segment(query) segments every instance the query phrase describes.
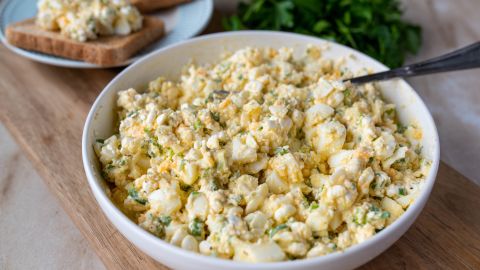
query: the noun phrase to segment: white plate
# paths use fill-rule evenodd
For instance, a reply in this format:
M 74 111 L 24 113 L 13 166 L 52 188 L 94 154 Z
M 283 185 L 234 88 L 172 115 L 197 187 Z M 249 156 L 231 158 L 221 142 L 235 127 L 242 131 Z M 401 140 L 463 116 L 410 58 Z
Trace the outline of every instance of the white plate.
M 166 46 L 192 37 L 198 34 L 205 28 L 209 21 L 213 12 L 213 0 L 194 0 L 192 2 L 152 14 L 164 20 L 167 34 L 157 42 L 153 43 L 142 50 L 134 56 L 123 63 L 114 66 L 125 66 L 137 60 L 143 56 L 155 50 Z M 4 0 L 0 5 L 0 39 L 5 46 L 14 52 L 20 55 L 39 62 L 59 66 L 77 68 L 104 68 L 106 67 L 86 62 L 73 60 L 18 48 L 7 43 L 5 36 L 5 30 L 7 25 L 29 18 L 34 17 L 37 12 L 36 4 L 38 0 Z

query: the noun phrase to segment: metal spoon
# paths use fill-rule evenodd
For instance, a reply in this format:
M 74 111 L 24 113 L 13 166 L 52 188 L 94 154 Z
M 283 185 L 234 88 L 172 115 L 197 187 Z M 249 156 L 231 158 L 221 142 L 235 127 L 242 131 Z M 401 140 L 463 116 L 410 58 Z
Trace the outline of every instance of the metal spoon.
M 480 42 L 477 42 L 465 47 L 432 59 L 402 67 L 386 71 L 349 79 L 345 79 L 344 81 L 350 81 L 351 83 L 358 84 L 389 79 L 397 77 L 409 77 L 449 71 L 478 68 L 480 67 Z

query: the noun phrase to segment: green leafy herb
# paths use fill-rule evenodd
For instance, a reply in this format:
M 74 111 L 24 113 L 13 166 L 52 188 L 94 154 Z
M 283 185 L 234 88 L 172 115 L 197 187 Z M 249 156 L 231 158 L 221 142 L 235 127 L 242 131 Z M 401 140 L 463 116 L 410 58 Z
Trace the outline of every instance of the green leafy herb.
M 220 114 L 217 112 L 211 112 L 210 110 L 210 114 L 213 120 L 217 121 L 215 122 L 220 122 Z
M 313 210 L 318 208 L 319 206 L 317 202 L 312 202 L 310 206 L 310 209 Z
M 185 159 L 183 159 L 180 161 L 179 168 L 181 170 L 183 170 L 185 167 L 185 163 L 186 163 Z
M 380 211 L 380 209 L 374 205 L 371 205 L 370 209 L 369 207 L 369 211 L 375 212 L 375 213 Z
M 112 164 L 108 164 L 105 168 L 105 170 L 110 171 L 116 167 Z
M 138 111 L 136 110 L 134 110 L 130 112 L 127 114 L 127 117 L 133 117 L 137 115 L 138 113 Z
M 151 129 L 150 129 L 146 127 L 145 126 L 144 131 L 148 136 L 151 136 Z
M 203 232 L 203 229 L 204 225 L 202 221 L 197 218 L 196 218 L 190 223 L 189 230 L 190 228 L 190 233 L 194 236 L 201 236 Z
M 405 188 L 399 188 L 398 191 L 399 195 L 404 196 L 407 194 Z
M 285 224 L 281 224 L 279 225 L 274 228 L 270 230 L 269 235 L 270 239 L 274 235 L 281 230 L 288 228 L 289 227 Z
M 134 200 L 140 204 L 145 205 L 147 202 L 147 200 L 143 198 L 140 198 L 138 193 L 133 187 L 128 189 L 128 195 Z
M 397 123 L 397 132 L 400 133 L 404 133 L 407 128 L 407 127 L 402 125 L 401 123 Z
M 395 111 L 395 110 L 396 109 L 392 108 L 385 111 L 385 113 L 389 115 L 394 115 Z
M 158 219 L 160 223 L 161 223 L 166 226 L 167 226 L 171 223 L 172 219 L 170 216 L 160 216 Z
M 275 149 L 275 154 L 278 155 L 284 155 L 288 153 L 289 153 L 289 152 L 288 148 L 280 147 L 279 147 Z
M 126 165 L 127 161 L 124 157 L 122 160 L 121 158 L 121 161 L 119 163 L 120 166 L 122 166 Z
M 203 127 L 203 126 L 202 122 L 198 119 L 194 122 L 194 129 L 197 130 L 198 130 Z
M 226 30 L 237 30 L 254 29 L 287 31 L 316 36 L 332 40 L 359 50 L 381 61 L 391 68 L 401 66 L 407 54 L 415 54 L 421 46 L 421 28 L 402 20 L 402 10 L 398 0 L 305 0 L 253 0 L 246 3 L 239 3 L 236 14 L 223 19 L 223 25 Z

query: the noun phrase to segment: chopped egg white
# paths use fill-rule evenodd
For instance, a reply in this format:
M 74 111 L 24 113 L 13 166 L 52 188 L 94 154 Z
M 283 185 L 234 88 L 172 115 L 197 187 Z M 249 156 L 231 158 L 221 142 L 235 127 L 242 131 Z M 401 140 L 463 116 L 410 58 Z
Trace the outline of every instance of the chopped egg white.
M 399 128 L 394 105 L 385 102 L 374 84 L 353 85 L 341 81 L 350 72 L 334 61 L 322 58 L 319 48 L 309 47 L 303 57 L 293 58 L 291 49 L 246 48 L 235 52 L 212 66 L 189 65 L 177 82 L 160 77 L 151 82 L 145 92 L 130 88 L 119 93 L 117 103 L 120 122 L 117 134 L 96 143 L 95 147 L 106 179 L 113 184 L 112 199 L 133 220 L 154 235 L 182 248 L 210 256 L 250 262 L 268 262 L 321 256 L 344 249 L 368 239 L 400 217 L 420 192 L 430 164 L 418 151 L 421 131 L 415 127 Z
M 96 39 L 100 36 L 109 35 L 127 35 L 142 28 L 143 18 L 135 6 L 130 4 L 128 0 L 38 0 L 38 12 L 36 20 L 37 25 L 47 30 L 55 31 L 59 31 L 65 36 L 71 39 L 82 42 Z

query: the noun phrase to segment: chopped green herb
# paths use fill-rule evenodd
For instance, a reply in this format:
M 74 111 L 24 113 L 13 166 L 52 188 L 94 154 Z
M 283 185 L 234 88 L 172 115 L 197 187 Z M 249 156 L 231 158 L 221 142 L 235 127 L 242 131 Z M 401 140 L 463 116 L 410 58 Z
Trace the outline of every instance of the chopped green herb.
M 104 144 L 104 140 L 102 139 L 96 139 L 96 141 L 97 143 Z
M 269 231 L 269 235 L 270 239 L 274 235 L 281 230 L 288 228 L 289 227 L 285 224 L 281 224 L 277 226 Z
M 147 202 L 147 200 L 143 198 L 140 198 L 138 192 L 132 187 L 128 189 L 128 195 L 134 200 L 140 204 L 145 205 Z
M 146 127 L 145 126 L 144 131 L 148 136 L 152 136 L 152 133 L 151 129 L 150 129 Z
M 404 196 L 408 193 L 406 191 L 405 188 L 399 188 L 398 191 L 399 195 Z
M 393 114 L 394 116 L 395 110 L 394 108 L 391 108 L 387 110 L 386 109 L 385 113 L 392 116 Z
M 289 153 L 289 152 L 288 148 L 283 147 L 279 147 L 275 149 L 275 154 L 278 155 L 284 155 L 288 153 Z
M 193 236 L 201 236 L 203 232 L 204 226 L 203 222 L 200 219 L 196 218 L 190 224 L 189 228 L 190 232 Z
M 366 216 L 364 212 L 362 211 L 358 211 L 358 208 L 355 212 L 353 219 L 353 222 L 359 225 L 365 225 L 367 220 L 366 221 Z
M 211 112 L 210 110 L 210 114 L 213 120 L 217 121 L 215 122 L 220 122 L 220 114 L 217 112 Z
M 133 117 L 137 115 L 138 113 L 138 111 L 136 110 L 134 110 L 130 112 L 127 114 L 127 117 Z
M 171 159 L 172 159 L 175 154 L 174 150 L 172 148 L 168 148 L 167 153 L 167 154 L 170 160 Z
M 109 171 L 115 168 L 116 167 L 112 164 L 108 164 L 105 169 L 108 171 Z
M 310 206 L 310 209 L 313 210 L 318 208 L 319 206 L 317 202 L 312 202 Z
M 180 162 L 179 167 L 180 170 L 183 170 L 185 168 L 185 164 L 186 162 L 183 158 Z
M 375 213 L 380 211 L 380 209 L 374 205 L 370 205 L 372 206 L 369 208 L 370 211 L 375 212 Z
M 203 178 L 207 178 L 211 177 L 213 172 L 213 168 L 211 166 L 210 168 L 206 168 L 202 173 L 201 177 Z
M 215 191 L 220 189 L 220 185 L 217 179 L 213 179 L 209 182 L 211 190 Z
M 127 162 L 127 160 L 126 159 L 122 159 L 119 163 L 120 166 L 124 166 Z
M 209 94 L 205 100 L 205 103 L 208 103 L 213 101 L 214 99 L 214 93 L 213 92 L 209 93 Z
M 198 119 L 194 122 L 194 129 L 197 130 L 198 130 L 203 127 L 203 126 L 202 122 Z
M 166 226 L 167 226 L 171 223 L 172 219 L 170 216 L 160 216 L 158 219 L 160 222 L 161 223 Z
M 397 132 L 400 133 L 404 133 L 407 128 L 407 127 L 402 125 L 401 123 L 397 123 Z

